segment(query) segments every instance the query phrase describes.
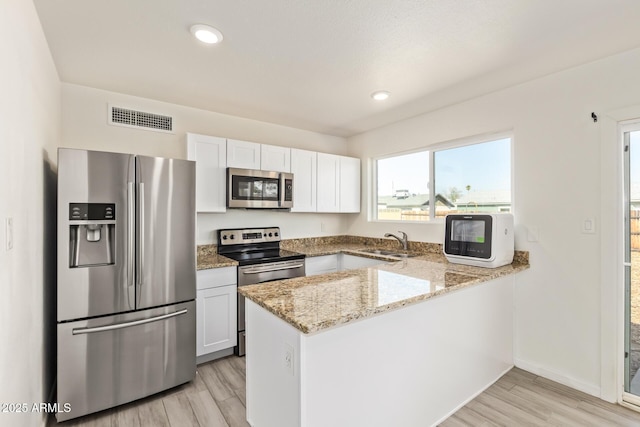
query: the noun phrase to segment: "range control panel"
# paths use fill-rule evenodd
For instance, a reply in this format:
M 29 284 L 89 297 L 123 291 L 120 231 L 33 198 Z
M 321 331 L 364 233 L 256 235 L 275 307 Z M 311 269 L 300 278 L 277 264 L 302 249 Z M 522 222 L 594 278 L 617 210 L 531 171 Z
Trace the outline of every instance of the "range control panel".
M 277 242 L 281 240 L 279 227 L 269 227 L 271 228 L 247 229 L 231 229 L 219 230 L 219 245 L 228 245 L 247 244 L 269 242 Z

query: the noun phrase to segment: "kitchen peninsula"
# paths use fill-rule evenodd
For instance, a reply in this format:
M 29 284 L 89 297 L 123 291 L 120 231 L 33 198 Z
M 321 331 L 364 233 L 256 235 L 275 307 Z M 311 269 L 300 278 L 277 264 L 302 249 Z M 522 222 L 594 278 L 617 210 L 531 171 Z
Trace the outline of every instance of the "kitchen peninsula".
M 247 299 L 247 420 L 255 427 L 275 425 L 286 427 L 345 426 L 426 426 L 436 424 L 492 383 L 513 366 L 513 300 L 514 274 L 528 268 L 528 260 L 495 269 L 487 269 L 450 264 L 439 254 L 433 253 L 371 267 L 244 287 L 239 290 Z

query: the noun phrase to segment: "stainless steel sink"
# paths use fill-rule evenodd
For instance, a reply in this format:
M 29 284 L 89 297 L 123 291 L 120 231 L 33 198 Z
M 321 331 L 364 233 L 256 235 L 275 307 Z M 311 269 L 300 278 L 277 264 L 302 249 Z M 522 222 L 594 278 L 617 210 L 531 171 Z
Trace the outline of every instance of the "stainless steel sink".
M 416 256 L 417 255 L 407 253 L 403 253 L 394 251 L 387 250 L 373 249 L 368 249 L 366 250 L 362 250 L 361 252 L 392 257 L 401 258 L 408 258 Z

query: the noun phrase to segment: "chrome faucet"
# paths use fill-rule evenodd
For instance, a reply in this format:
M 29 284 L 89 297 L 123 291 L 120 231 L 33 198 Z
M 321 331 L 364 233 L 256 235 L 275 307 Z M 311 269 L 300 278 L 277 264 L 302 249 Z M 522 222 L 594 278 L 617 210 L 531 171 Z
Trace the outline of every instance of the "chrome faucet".
M 404 232 L 400 231 L 398 232 L 402 234 L 402 238 L 390 233 L 386 233 L 383 237 L 392 237 L 398 240 L 402 246 L 403 250 L 408 250 L 408 241 L 407 234 Z

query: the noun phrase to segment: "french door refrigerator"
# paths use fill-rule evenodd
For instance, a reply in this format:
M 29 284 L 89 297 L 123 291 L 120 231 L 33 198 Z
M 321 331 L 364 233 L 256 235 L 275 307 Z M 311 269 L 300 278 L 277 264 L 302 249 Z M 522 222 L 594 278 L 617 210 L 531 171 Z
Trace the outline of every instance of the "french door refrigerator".
M 190 161 L 71 149 L 58 149 L 58 209 L 57 304 L 57 402 L 72 410 L 55 414 L 59 422 L 132 401 L 192 380 L 195 374 L 195 279 L 196 261 L 195 230 L 195 163 Z

